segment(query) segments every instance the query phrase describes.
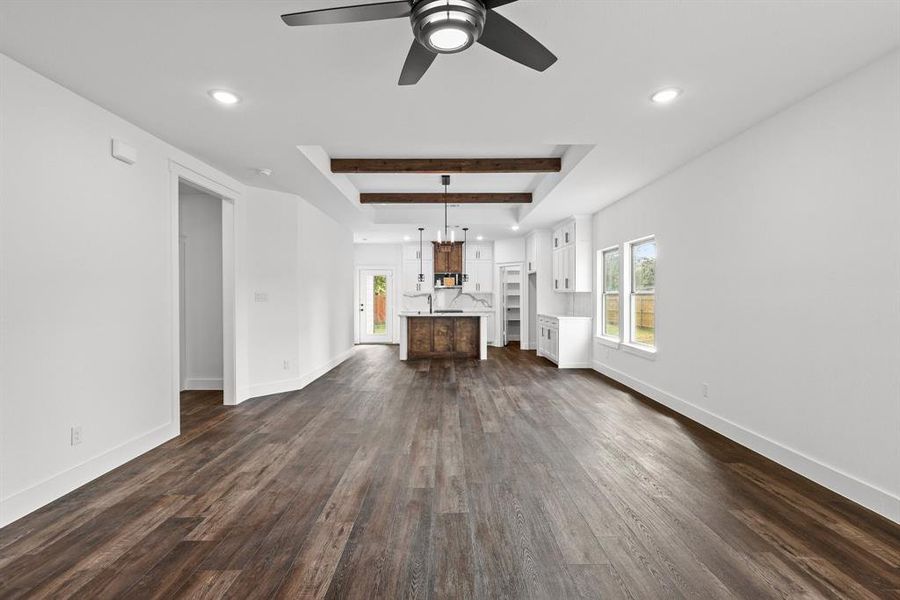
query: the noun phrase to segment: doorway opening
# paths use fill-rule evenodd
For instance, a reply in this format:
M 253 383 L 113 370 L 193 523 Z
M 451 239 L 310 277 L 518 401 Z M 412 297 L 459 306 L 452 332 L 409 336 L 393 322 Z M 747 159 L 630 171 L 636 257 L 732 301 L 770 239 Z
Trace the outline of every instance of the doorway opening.
M 237 405 L 243 398 L 239 390 L 244 389 L 238 380 L 238 349 L 243 347 L 236 319 L 237 285 L 235 254 L 236 228 L 236 208 L 240 193 L 175 161 L 170 161 L 171 259 L 171 286 L 172 316 L 171 343 L 173 360 L 171 385 L 172 395 L 171 413 L 173 421 L 181 432 L 182 418 L 181 393 L 184 388 L 203 388 L 198 393 L 213 397 L 216 404 Z M 182 194 L 188 196 L 205 195 L 207 204 L 200 207 L 184 203 L 192 218 L 200 219 L 206 227 L 203 234 L 193 233 L 196 224 L 182 218 Z M 198 317 L 193 309 L 199 299 L 205 297 L 200 306 L 216 305 L 208 310 L 213 314 Z M 207 254 L 200 275 L 193 269 L 194 259 L 199 257 L 201 245 Z M 199 353 L 193 350 L 195 340 L 204 350 Z M 206 241 L 201 244 L 199 239 L 205 236 Z M 182 221 L 188 229 L 182 231 Z M 206 214 L 205 223 L 200 216 Z M 209 242 L 210 237 L 218 243 Z
M 393 342 L 393 309 L 392 300 L 393 274 L 392 270 L 380 269 L 360 269 L 358 290 L 359 296 L 358 302 L 359 308 L 358 316 L 359 320 L 359 344 L 389 344 Z
M 511 342 L 519 343 L 522 338 L 522 311 L 523 305 L 522 296 L 523 280 L 522 265 L 500 266 L 502 337 L 502 345 L 506 346 Z
M 179 371 L 180 391 L 224 391 L 224 364 L 223 271 L 222 198 L 180 181 L 178 199 L 179 265 Z M 216 395 L 206 394 L 198 396 L 210 398 Z

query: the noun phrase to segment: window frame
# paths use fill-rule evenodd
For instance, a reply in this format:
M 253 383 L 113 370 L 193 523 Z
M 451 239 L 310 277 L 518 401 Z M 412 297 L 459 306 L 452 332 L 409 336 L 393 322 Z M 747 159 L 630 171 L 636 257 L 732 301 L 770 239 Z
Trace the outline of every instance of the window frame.
M 623 280 L 622 276 L 623 262 L 623 250 L 621 245 L 614 245 L 602 249 L 597 252 L 598 272 L 599 303 L 597 308 L 598 322 L 595 337 L 608 345 L 618 347 L 622 340 L 623 325 L 622 321 L 623 317 L 622 303 L 623 299 Z M 619 297 L 619 318 L 617 322 L 620 333 L 616 336 L 605 333 L 606 317 L 606 298 L 607 294 L 606 285 L 606 265 L 605 256 L 614 251 L 619 253 L 619 289 L 617 293 Z
M 621 345 L 630 352 L 648 358 L 656 358 L 659 343 L 656 313 L 654 310 L 654 344 L 650 345 L 635 340 L 634 323 L 634 300 L 636 296 L 657 296 L 657 289 L 654 279 L 654 287 L 652 291 L 638 291 L 634 290 L 633 262 L 634 248 L 651 241 L 656 244 L 656 253 L 655 260 L 658 267 L 658 241 L 655 235 L 648 235 L 628 241 L 624 244 L 625 250 L 623 254 L 624 258 L 622 262 L 623 276 L 621 280 L 623 289 L 628 289 L 628 309 L 623 311 L 620 305 L 620 332 L 627 333 L 622 339 Z

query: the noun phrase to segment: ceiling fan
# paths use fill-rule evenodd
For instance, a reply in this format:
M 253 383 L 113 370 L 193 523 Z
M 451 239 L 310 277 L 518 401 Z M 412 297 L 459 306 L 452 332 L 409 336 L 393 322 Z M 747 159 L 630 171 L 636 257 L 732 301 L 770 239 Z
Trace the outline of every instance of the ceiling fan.
M 370 21 L 409 17 L 415 38 L 412 43 L 399 80 L 399 85 L 412 85 L 417 83 L 429 68 L 438 54 L 450 54 L 464 51 L 477 42 L 506 57 L 541 72 L 556 62 L 557 57 L 526 32 L 498 13 L 494 9 L 518 0 L 396 0 L 392 1 L 299 12 L 282 15 L 283 22 L 291 26 L 300 26 Z

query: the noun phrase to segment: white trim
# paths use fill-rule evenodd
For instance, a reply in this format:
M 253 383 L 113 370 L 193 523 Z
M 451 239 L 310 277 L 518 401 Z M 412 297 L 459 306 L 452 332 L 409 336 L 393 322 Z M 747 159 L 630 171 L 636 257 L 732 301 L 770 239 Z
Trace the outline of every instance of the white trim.
M 597 342 L 605 346 L 615 349 L 619 349 L 621 345 L 621 340 L 607 336 L 601 335 L 595 335 L 594 338 Z
M 237 293 L 238 286 L 237 263 L 237 202 L 242 194 L 222 183 L 214 180 L 170 159 L 169 164 L 170 179 L 171 243 L 173 254 L 170 260 L 173 302 L 174 307 L 172 343 L 174 349 L 173 380 L 172 420 L 180 424 L 180 385 L 181 381 L 180 334 L 179 258 L 179 182 L 183 181 L 222 199 L 223 322 L 223 404 L 236 405 L 246 398 L 240 393 L 237 375 L 238 371 L 237 349 L 240 342 L 237 319 L 238 302 Z
M 223 378 L 186 378 L 182 384 L 182 390 L 223 390 Z
M 643 346 L 638 344 L 626 342 L 622 342 L 619 346 L 621 349 L 631 354 L 650 360 L 656 360 L 658 353 L 655 348 L 648 346 Z
M 635 239 L 624 243 L 622 257 L 622 277 L 619 284 L 622 289 L 620 293 L 620 332 L 622 336 L 622 348 L 633 354 L 654 360 L 658 343 L 656 336 L 659 330 L 656 321 L 658 321 L 658 313 L 654 313 L 654 346 L 643 345 L 633 341 L 634 333 L 633 316 L 635 295 L 652 295 L 656 298 L 657 292 L 655 286 L 653 292 L 633 292 L 633 252 L 634 246 L 653 241 L 657 247 L 655 259 L 658 265 L 658 243 L 654 234 Z M 624 303 L 626 294 L 628 302 L 627 310 L 625 310 Z
M 611 342 L 615 341 L 617 348 L 621 338 L 616 339 L 604 333 L 606 318 L 606 306 L 605 297 L 607 293 L 605 287 L 605 254 L 614 251 L 618 251 L 620 264 L 619 273 L 619 289 L 617 293 L 619 297 L 619 317 L 618 321 L 619 331 L 623 331 L 622 321 L 623 317 L 623 298 L 622 285 L 624 280 L 622 270 L 624 253 L 621 245 L 616 245 L 598 250 L 595 255 L 597 280 L 596 312 L 597 316 L 595 337 Z
M 0 527 L 3 527 L 52 502 L 99 477 L 147 452 L 179 435 L 179 423 L 170 422 L 138 436 L 70 468 L 60 472 L 32 486 L 0 500 Z
M 732 440 L 817 483 L 895 522 L 900 524 L 900 497 L 816 460 L 800 452 L 743 427 L 687 401 L 677 397 L 601 362 L 595 360 L 593 364 L 594 370 L 613 379 Z
M 338 355 L 324 364 L 308 372 L 300 377 L 252 385 L 248 387 L 248 391 L 249 399 L 281 393 L 300 390 L 328 372 L 349 358 L 356 347 L 352 347 Z

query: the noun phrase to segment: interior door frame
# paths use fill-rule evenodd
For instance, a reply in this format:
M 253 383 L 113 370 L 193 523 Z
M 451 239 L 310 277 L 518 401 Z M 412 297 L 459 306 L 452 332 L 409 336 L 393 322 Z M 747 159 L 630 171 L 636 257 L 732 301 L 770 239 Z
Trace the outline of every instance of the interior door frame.
M 527 294 L 523 293 L 523 281 L 527 282 L 525 275 L 526 263 L 521 261 L 495 263 L 495 296 L 496 304 L 500 309 L 497 315 L 497 319 L 502 321 L 502 325 L 497 323 L 495 339 L 500 340 L 505 348 L 508 342 L 506 338 L 506 298 L 504 281 L 505 269 L 510 268 L 518 268 L 520 273 L 520 294 L 520 341 L 520 350 L 530 349 L 530 344 L 524 341 L 527 336 L 522 334 L 527 328 L 529 321 L 527 311 L 529 304 Z
M 376 266 L 361 265 L 356 267 L 355 288 L 355 302 L 354 306 L 355 316 L 355 344 L 394 344 L 396 335 L 395 325 L 397 294 L 396 267 L 390 266 Z M 363 341 L 363 329 L 360 322 L 361 320 L 359 307 L 361 303 L 363 291 L 360 285 L 362 274 L 367 271 L 388 273 L 388 288 L 387 293 L 388 303 L 386 319 L 388 328 L 386 340 L 377 342 Z
M 173 350 L 172 413 L 173 422 L 180 424 L 181 352 L 180 330 L 181 318 L 180 283 L 181 274 L 179 248 L 181 241 L 179 231 L 179 202 L 180 198 L 179 183 L 183 182 L 208 194 L 222 200 L 223 332 L 223 405 L 237 405 L 242 399 L 238 397 L 237 366 L 237 350 L 239 333 L 237 319 L 237 299 L 236 222 L 236 210 L 241 194 L 228 186 L 213 180 L 171 159 L 169 163 L 170 181 L 170 202 L 171 220 L 170 253 L 172 307 L 173 305 L 171 344 Z

